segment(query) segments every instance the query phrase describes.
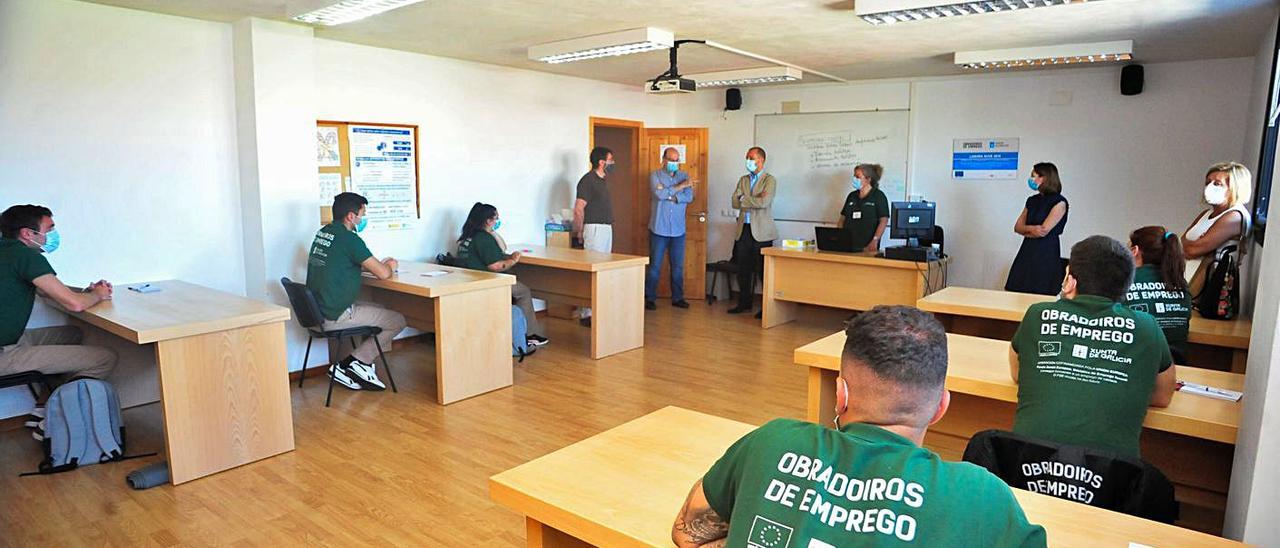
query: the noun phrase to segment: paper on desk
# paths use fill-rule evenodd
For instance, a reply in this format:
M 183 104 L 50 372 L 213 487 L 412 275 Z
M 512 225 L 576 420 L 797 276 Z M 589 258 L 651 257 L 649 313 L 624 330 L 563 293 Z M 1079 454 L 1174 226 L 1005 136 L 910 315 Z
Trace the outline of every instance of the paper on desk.
M 439 270 L 434 270 L 432 271 L 426 271 L 421 273 L 422 276 L 431 277 L 437 277 L 449 274 L 449 271 Z
M 1185 381 L 1178 381 L 1178 391 L 1222 400 L 1236 402 L 1242 398 L 1243 393 L 1236 391 L 1213 387 L 1201 384 Z

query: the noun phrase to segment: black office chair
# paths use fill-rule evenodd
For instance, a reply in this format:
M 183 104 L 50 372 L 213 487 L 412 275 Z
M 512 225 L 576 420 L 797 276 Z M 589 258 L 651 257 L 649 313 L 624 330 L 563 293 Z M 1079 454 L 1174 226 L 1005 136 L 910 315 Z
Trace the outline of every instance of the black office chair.
M 735 263 L 729 260 L 724 260 L 706 264 L 706 270 L 712 273 L 712 278 L 710 291 L 706 295 L 706 300 L 708 305 L 713 304 L 717 299 L 716 292 L 720 278 L 722 273 L 726 275 L 727 294 L 731 294 L 733 287 L 733 280 L 739 271 L 739 266 Z
M 340 340 L 348 337 L 354 349 L 357 345 L 356 337 L 373 337 L 393 392 L 398 392 L 383 350 L 376 337 L 383 330 L 375 326 L 363 326 L 325 332 L 322 327 L 325 320 L 315 295 L 306 285 L 292 281 L 287 277 L 282 277 L 281 282 L 285 290 L 298 323 L 308 332 L 309 336 L 298 387 L 302 387 L 307 371 L 306 367 L 312 344 L 315 338 Z M 331 375 L 325 405 L 329 408 L 332 395 L 334 381 Z
M 1174 523 L 1179 517 L 1179 503 L 1174 499 L 1174 486 L 1161 471 L 1143 460 L 1079 446 L 1060 444 L 999 430 L 985 430 L 974 435 L 965 449 L 963 460 L 982 466 L 1014 488 L 1040 492 L 1059 498 L 1166 523 Z
M 44 387 L 47 394 L 53 392 L 47 375 L 34 371 L 28 371 L 9 375 L 0 376 L 0 389 L 16 386 L 27 386 L 31 393 L 33 398 L 38 400 L 40 396 L 35 386 L 38 384 Z
M 943 227 L 935 224 L 931 238 L 926 239 L 922 238 L 918 240 L 921 247 L 929 247 L 934 244 L 938 244 L 938 256 L 945 256 L 944 232 Z

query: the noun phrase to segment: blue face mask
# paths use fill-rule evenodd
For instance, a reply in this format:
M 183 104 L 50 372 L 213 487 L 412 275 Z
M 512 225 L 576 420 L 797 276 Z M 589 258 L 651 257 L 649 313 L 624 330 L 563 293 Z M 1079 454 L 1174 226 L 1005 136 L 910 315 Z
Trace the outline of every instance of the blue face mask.
M 368 221 L 367 217 L 362 217 L 358 223 L 355 226 L 354 230 L 358 233 L 363 231 L 367 226 Z
M 1027 184 L 1030 189 L 1034 191 L 1038 191 L 1039 185 L 1035 182 L 1034 178 L 1028 178 L 1027 180 Z
M 863 185 L 861 180 L 856 177 L 852 177 L 852 188 L 855 192 L 860 191 Z
M 666 164 L 666 169 L 673 173 L 677 172 L 679 168 L 679 162 L 675 161 L 667 161 Z
M 605 172 L 606 174 L 611 173 L 613 172 L 615 163 L 607 163 L 605 166 Z
M 746 167 L 749 173 L 754 173 L 758 170 L 758 166 L 757 162 L 753 159 L 746 159 Z
M 497 219 L 499 220 L 496 220 L 492 228 L 492 230 L 496 231 L 500 229 L 502 223 L 501 219 Z
M 40 246 L 40 250 L 46 254 L 51 253 L 58 249 L 60 242 L 60 234 L 54 229 L 44 234 L 45 238 L 45 243 Z

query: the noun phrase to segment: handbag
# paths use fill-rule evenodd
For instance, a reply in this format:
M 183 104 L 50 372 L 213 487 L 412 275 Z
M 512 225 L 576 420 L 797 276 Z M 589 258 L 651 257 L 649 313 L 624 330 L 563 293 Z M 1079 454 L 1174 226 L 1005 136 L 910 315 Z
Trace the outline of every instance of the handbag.
M 1203 286 L 1195 301 L 1196 307 L 1202 317 L 1210 319 L 1228 320 L 1235 318 L 1239 311 L 1239 268 L 1238 259 L 1235 254 L 1237 245 L 1229 245 L 1215 252 L 1213 259 L 1207 268 Z

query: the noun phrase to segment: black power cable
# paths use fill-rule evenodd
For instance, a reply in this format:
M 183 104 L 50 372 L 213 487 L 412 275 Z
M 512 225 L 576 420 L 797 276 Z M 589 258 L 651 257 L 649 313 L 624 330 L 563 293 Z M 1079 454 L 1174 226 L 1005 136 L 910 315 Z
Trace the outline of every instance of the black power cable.
M 669 48 L 669 66 L 668 70 L 651 79 L 650 89 L 653 91 L 658 91 L 657 81 L 667 78 L 680 78 L 678 67 L 678 49 L 682 44 L 691 43 L 706 44 L 705 40 L 675 40 L 671 48 Z

